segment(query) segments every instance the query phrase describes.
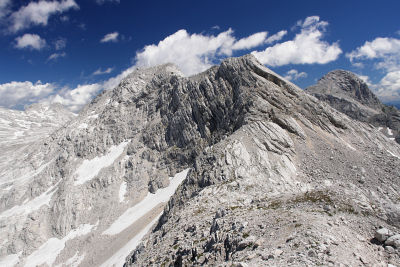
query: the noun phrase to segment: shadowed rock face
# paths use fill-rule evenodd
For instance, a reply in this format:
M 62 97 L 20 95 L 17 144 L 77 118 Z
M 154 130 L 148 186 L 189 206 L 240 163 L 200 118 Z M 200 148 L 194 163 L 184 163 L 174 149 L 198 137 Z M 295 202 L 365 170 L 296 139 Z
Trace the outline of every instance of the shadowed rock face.
M 395 139 L 399 144 L 400 140 L 400 112 L 395 108 L 382 104 L 380 101 L 368 87 L 368 85 L 355 74 L 344 70 L 335 70 L 330 72 L 321 78 L 316 85 L 311 86 L 305 89 L 309 93 L 332 106 L 332 107 L 354 119 L 361 121 L 370 123 L 379 128 L 388 138 Z
M 192 77 L 184 77 L 174 65 L 168 64 L 133 72 L 115 88 L 99 95 L 66 125 L 24 150 L 25 158 L 11 161 L 17 167 L 3 172 L 0 188 L 0 240 L 4 240 L 0 248 L 0 259 L 6 257 L 17 262 L 17 266 L 46 264 L 50 265 L 78 263 L 82 266 L 122 264 L 131 250 L 126 265 L 138 266 L 229 265 L 238 262 L 252 266 L 325 265 L 329 263 L 357 265 L 362 260 L 372 265 L 389 260 L 388 255 L 378 252 L 369 240 L 378 224 L 394 229 L 400 227 L 400 211 L 398 207 L 400 148 L 371 126 L 351 119 L 310 95 L 262 65 L 251 55 L 224 60 L 220 65 Z M 164 207 L 163 213 L 141 245 L 129 247 L 137 234 L 147 228 Z M 170 192 L 175 180 L 167 179 L 178 173 L 183 182 L 174 192 Z M 158 202 L 154 198 L 166 192 L 173 194 L 168 203 Z M 45 253 L 48 247 L 54 247 L 53 254 Z M 144 207 L 145 213 L 136 207 Z

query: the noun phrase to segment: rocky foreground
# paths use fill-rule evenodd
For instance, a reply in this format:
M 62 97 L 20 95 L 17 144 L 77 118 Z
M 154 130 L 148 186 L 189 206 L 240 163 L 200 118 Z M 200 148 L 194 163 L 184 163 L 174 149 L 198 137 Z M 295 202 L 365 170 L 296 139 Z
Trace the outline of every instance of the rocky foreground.
M 400 232 L 400 146 L 371 124 L 352 119 L 302 90 L 262 65 L 251 54 L 243 57 L 229 59 L 203 73 L 186 78 L 171 64 L 133 72 L 113 90 L 105 91 L 84 108 L 78 116 L 27 151 L 29 157 L 12 163 L 23 168 L 28 175 L 12 170 L 3 171 L 7 183 L 1 186 L 0 207 L 0 262 L 20 266 L 101 266 L 187 266 L 377 266 L 400 265 L 399 250 L 393 234 Z M 377 238 L 377 231 L 386 238 Z

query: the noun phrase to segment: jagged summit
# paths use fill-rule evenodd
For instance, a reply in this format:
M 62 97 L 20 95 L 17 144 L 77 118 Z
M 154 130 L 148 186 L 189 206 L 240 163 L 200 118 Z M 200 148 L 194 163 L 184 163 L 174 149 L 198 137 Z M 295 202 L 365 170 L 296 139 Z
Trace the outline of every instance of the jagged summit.
M 205 72 L 186 78 L 170 64 L 134 71 L 116 87 L 99 95 L 66 125 L 31 146 L 24 147 L 20 152 L 24 157 L 9 157 L 14 151 L 10 150 L 5 153 L 8 168 L 1 168 L 0 203 L 0 257 L 21 266 L 51 265 L 110 266 L 124 264 L 129 253 L 134 251 L 127 260 L 128 265 L 138 266 L 229 265 L 244 260 L 249 266 L 326 265 L 332 257 L 339 263 L 355 265 L 360 261 L 353 256 L 354 249 L 372 264 L 388 259 L 385 255 L 373 253 L 373 244 L 365 242 L 378 224 L 396 228 L 400 219 L 397 201 L 400 187 L 398 181 L 400 147 L 391 143 L 373 127 L 351 119 L 310 95 L 259 63 L 252 55 L 225 60 Z M 328 246 L 330 256 L 322 259 L 307 256 L 311 242 Z M 326 247 L 317 248 L 312 253 L 328 255 Z M 355 211 L 370 215 L 366 218 L 354 215 Z M 336 222 L 339 227 L 330 227 L 326 222 Z M 150 230 L 149 234 L 139 246 L 139 241 Z

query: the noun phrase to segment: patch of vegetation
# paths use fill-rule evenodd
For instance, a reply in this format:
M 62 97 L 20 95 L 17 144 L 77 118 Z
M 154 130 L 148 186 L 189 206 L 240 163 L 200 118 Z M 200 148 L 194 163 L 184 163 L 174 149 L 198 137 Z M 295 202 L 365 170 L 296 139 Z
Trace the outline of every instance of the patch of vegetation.
M 273 209 L 275 210 L 281 207 L 282 206 L 282 202 L 278 200 L 273 200 L 275 201 L 271 201 L 268 206 L 269 209 Z
M 175 250 L 180 246 L 177 244 L 173 246 L 174 251 Z
M 200 208 L 198 208 L 198 209 L 194 211 L 194 215 L 196 216 L 204 212 L 206 210 L 202 207 Z
M 232 211 L 237 209 L 241 207 L 239 206 L 232 206 L 228 209 L 232 210 Z
M 247 233 L 243 233 L 242 237 L 245 238 L 249 237 L 249 232 L 245 232 Z
M 323 191 L 309 191 L 311 192 L 307 192 L 302 195 L 298 196 L 293 200 L 292 199 L 291 203 L 303 203 L 308 202 L 317 203 L 321 203 L 332 204 L 333 202 L 331 198 L 327 192 Z
M 297 223 L 293 226 L 296 228 L 301 227 L 303 225 L 301 223 Z

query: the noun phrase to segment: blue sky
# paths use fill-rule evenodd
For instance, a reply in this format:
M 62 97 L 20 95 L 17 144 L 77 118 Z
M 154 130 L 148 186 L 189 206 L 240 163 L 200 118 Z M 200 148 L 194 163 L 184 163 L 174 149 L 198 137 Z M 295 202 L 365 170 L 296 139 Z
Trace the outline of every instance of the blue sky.
M 339 68 L 353 71 L 361 76 L 384 102 L 400 102 L 400 20 L 398 16 L 400 5 L 398 0 L 375 1 L 227 1 L 136 1 L 120 0 L 0 0 L 0 106 L 21 109 L 26 105 L 36 102 L 59 102 L 76 112 L 102 90 L 112 88 L 128 73 L 136 67 L 144 67 L 171 61 L 179 66 L 187 76 L 203 70 L 227 57 L 252 53 L 265 65 L 303 88 L 313 84 L 328 71 Z

